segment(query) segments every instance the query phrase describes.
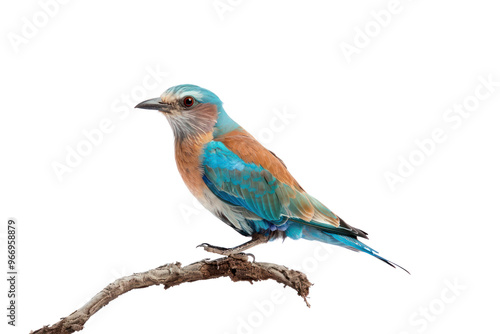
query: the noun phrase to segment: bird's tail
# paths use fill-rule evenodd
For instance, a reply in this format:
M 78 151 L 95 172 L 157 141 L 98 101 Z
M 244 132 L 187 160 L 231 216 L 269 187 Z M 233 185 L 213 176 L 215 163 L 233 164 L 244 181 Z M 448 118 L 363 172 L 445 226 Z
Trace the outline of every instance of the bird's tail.
M 363 252 L 373 256 L 382 261 L 393 267 L 398 267 L 410 274 L 409 271 L 395 263 L 386 259 L 378 254 L 378 252 L 356 239 L 352 237 L 334 234 L 323 232 L 325 233 L 333 238 L 337 241 L 343 244 L 349 248 L 354 250 Z
M 405 271 L 409 274 L 409 271 L 395 263 L 386 259 L 378 254 L 378 252 L 358 240 L 354 237 L 332 233 L 309 226 L 304 226 L 302 229 L 302 233 L 301 237 L 307 239 L 312 240 L 316 240 L 339 246 L 355 251 L 360 251 L 368 254 L 384 262 L 393 267 L 398 267 Z

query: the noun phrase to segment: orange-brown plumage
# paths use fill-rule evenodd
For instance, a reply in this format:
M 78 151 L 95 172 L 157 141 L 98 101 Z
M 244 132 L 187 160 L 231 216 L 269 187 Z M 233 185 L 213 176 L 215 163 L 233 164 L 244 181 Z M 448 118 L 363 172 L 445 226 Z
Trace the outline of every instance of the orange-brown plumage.
M 240 157 L 244 162 L 254 163 L 263 167 L 271 173 L 271 174 L 282 182 L 291 186 L 299 190 L 303 190 L 302 188 L 290 173 L 282 161 L 275 155 L 260 144 L 254 137 L 241 127 L 237 128 L 237 129 L 216 138 L 213 140 L 222 142 L 225 146 Z
M 196 198 L 202 197 L 204 188 L 206 187 L 202 178 L 202 171 L 200 159 L 204 146 L 211 141 L 213 137 L 211 132 L 200 136 L 195 139 L 187 139 L 180 141 L 176 141 L 175 146 L 175 159 L 180 174 L 187 187 Z

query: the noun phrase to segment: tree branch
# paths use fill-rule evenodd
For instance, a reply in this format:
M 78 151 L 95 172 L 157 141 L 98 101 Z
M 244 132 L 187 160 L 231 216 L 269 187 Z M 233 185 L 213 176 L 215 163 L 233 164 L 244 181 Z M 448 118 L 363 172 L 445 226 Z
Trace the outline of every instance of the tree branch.
M 47 326 L 30 333 L 34 334 L 51 333 L 64 334 L 82 330 L 88 319 L 111 301 L 130 290 L 143 288 L 155 285 L 164 285 L 165 289 L 184 283 L 223 277 L 229 277 L 233 282 L 244 281 L 251 282 L 271 279 L 297 290 L 298 296 L 302 296 L 308 307 L 311 307 L 306 298 L 309 292 L 310 283 L 305 274 L 276 264 L 259 262 L 249 262 L 247 256 L 239 257 L 225 257 L 210 261 L 204 260 L 182 267 L 179 262 L 165 265 L 142 273 L 135 274 L 118 279 L 106 287 L 82 307 L 52 326 Z

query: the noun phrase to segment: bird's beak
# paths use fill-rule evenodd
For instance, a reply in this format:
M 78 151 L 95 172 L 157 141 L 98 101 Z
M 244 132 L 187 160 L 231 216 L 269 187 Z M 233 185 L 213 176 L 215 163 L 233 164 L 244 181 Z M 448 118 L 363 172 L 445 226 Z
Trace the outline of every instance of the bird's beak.
M 147 100 L 146 100 L 142 102 L 135 106 L 135 108 L 146 109 L 158 110 L 162 112 L 169 113 L 170 113 L 170 105 L 166 103 L 162 102 L 161 98 L 155 98 Z

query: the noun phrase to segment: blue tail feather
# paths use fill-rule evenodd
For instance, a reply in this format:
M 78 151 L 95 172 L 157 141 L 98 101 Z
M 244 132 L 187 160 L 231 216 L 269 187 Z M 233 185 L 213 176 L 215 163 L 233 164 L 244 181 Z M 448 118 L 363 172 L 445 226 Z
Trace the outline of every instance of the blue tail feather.
M 338 241 L 356 250 L 364 252 L 377 258 L 384 262 L 393 267 L 398 267 L 410 274 L 409 271 L 395 263 L 384 258 L 379 255 L 378 256 L 378 252 L 356 239 L 352 237 L 333 234 L 324 232 L 329 235 Z
M 302 239 L 319 241 L 346 248 L 355 251 L 360 251 L 373 256 L 393 267 L 398 267 L 409 273 L 406 269 L 393 262 L 386 259 L 377 254 L 379 253 L 358 240 L 354 237 L 333 233 L 318 229 L 314 227 L 292 222 L 288 227 L 286 231 L 287 236 L 293 239 Z

